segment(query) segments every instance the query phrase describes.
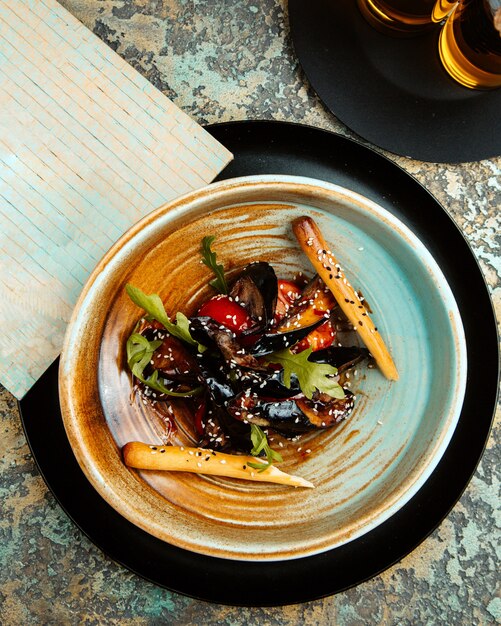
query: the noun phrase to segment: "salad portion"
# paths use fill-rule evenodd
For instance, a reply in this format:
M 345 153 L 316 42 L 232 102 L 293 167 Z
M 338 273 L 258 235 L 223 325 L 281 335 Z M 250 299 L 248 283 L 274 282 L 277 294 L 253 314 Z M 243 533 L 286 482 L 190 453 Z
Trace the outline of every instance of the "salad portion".
M 277 277 L 274 267 L 264 261 L 252 262 L 228 276 L 213 249 L 215 237 L 205 237 L 202 242 L 202 262 L 214 272 L 215 278 L 209 283 L 215 293 L 189 318 L 179 311 L 171 321 L 158 294 L 146 295 L 138 287 L 128 284 L 126 290 L 133 302 L 146 313 L 127 340 L 127 362 L 132 374 L 135 391 L 144 403 L 161 416 L 167 427 L 167 441 L 176 429 L 176 414 L 181 407 L 192 415 L 196 447 L 158 445 L 130 442 L 124 448 L 124 460 L 130 467 L 196 472 L 311 487 L 308 481 L 282 472 L 273 466 L 283 458 L 271 445 L 274 433 L 293 440 L 307 432 L 331 428 L 349 417 L 357 400 L 350 387 L 350 372 L 366 359 L 373 358 L 387 377 L 396 380 L 398 374 L 384 343 L 373 323 L 363 296 L 354 290 L 312 219 L 303 217 L 293 221 L 293 231 L 316 272 L 310 279 L 303 273 L 291 280 Z M 353 338 L 356 331 L 366 346 L 361 348 Z

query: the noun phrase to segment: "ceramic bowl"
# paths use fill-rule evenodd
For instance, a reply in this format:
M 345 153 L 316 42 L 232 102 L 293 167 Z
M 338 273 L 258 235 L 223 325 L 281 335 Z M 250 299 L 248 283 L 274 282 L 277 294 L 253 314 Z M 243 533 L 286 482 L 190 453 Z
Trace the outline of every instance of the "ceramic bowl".
M 60 397 L 65 428 L 78 462 L 95 489 L 125 518 L 162 540 L 191 551 L 238 560 L 284 560 L 322 552 L 341 545 L 381 524 L 411 498 L 428 478 L 447 447 L 459 417 L 465 386 L 467 357 L 460 314 L 448 284 L 432 256 L 408 228 L 388 212 L 361 195 L 334 185 L 306 178 L 262 176 L 229 180 L 209 186 L 157 209 L 128 231 L 101 260 L 86 284 L 69 325 L 60 364 Z M 162 444 L 162 423 L 139 402 L 131 399 L 131 379 L 125 364 L 125 342 L 141 313 L 125 294 L 124 287 L 129 281 L 147 293 L 159 293 L 169 314 L 181 311 L 189 315 L 211 291 L 207 284 L 212 273 L 200 263 L 200 242 L 205 235 L 215 234 L 218 259 L 229 270 L 253 260 L 268 260 L 282 277 L 292 277 L 298 270 L 314 274 L 293 236 L 290 221 L 302 214 L 313 216 L 355 287 L 361 289 L 373 309 L 373 317 L 392 354 L 401 376 L 397 383 L 386 380 L 378 370 L 364 367 L 353 382 L 358 401 L 352 416 L 336 428 L 305 435 L 300 442 L 284 442 L 282 470 L 301 475 L 316 485 L 314 490 L 191 474 L 131 470 L 122 463 L 121 447 L 130 440 Z

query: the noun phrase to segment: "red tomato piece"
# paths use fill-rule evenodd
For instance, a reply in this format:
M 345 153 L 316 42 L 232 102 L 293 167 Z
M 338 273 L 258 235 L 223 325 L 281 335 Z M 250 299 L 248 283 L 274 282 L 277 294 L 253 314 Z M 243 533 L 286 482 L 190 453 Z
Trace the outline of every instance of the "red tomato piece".
M 278 293 L 277 302 L 275 310 L 274 322 L 276 323 L 284 317 L 291 306 L 301 295 L 301 289 L 295 282 L 287 280 L 279 279 L 278 282 Z
M 203 436 L 205 431 L 204 419 L 206 412 L 206 402 L 204 398 L 200 403 L 195 412 L 194 423 L 196 431 L 199 436 Z
M 244 308 L 226 295 L 219 295 L 212 298 L 203 304 L 198 311 L 197 315 L 201 317 L 207 316 L 236 333 L 238 335 L 253 325 L 253 321 Z
M 310 347 L 315 351 L 329 347 L 336 340 L 336 330 L 330 320 L 328 320 L 312 331 L 303 339 L 291 349 L 293 353 L 298 353 Z

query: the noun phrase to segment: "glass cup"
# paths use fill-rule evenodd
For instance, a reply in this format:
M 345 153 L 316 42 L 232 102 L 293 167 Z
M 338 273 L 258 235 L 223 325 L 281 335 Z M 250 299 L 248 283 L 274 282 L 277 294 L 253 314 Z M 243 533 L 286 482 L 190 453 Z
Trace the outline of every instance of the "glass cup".
M 448 18 L 440 34 L 439 41 L 439 54 L 444 67 L 451 77 L 463 86 L 475 89 L 493 89 L 501 86 L 501 0 L 461 0 L 455 10 Z
M 457 4 L 457 0 L 357 0 L 358 6 L 362 14 L 368 22 L 378 30 L 386 34 L 401 36 L 409 36 L 418 34 L 433 27 L 437 23 L 441 22 Z

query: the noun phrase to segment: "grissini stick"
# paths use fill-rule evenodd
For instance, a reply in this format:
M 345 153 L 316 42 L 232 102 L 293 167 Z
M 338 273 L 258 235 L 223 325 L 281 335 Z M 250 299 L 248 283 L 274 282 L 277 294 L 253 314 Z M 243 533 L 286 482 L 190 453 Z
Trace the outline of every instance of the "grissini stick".
M 385 377 L 391 380 L 399 380 L 398 372 L 391 356 L 381 336 L 370 317 L 368 312 L 354 289 L 346 277 L 341 267 L 326 243 L 318 227 L 312 218 L 303 215 L 292 222 L 293 231 L 301 247 L 311 262 L 317 272 L 331 291 L 339 305 L 353 326 L 357 331 Z
M 122 451 L 125 464 L 133 468 L 146 470 L 179 471 L 236 478 L 254 481 L 269 482 L 298 487 L 315 487 L 312 483 L 300 477 L 291 475 L 284 472 L 272 465 L 263 471 L 250 467 L 249 463 L 257 464 L 261 463 L 265 464 L 262 459 L 250 456 L 238 455 L 233 455 L 202 448 L 148 444 L 134 441 L 126 444 Z

